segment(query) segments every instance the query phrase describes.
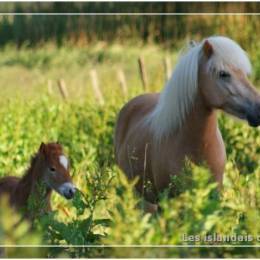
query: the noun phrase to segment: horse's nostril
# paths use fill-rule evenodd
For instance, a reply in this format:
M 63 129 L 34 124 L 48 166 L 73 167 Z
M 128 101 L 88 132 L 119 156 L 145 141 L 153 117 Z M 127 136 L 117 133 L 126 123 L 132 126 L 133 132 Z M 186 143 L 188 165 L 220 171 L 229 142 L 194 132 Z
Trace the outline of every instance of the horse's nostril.
M 75 190 L 76 189 L 70 188 L 68 191 L 69 197 L 72 198 L 74 196 Z
M 75 186 L 71 183 L 66 183 L 62 184 L 58 189 L 58 192 L 62 195 L 67 199 L 71 199 L 74 195 L 76 191 L 76 190 Z
M 258 113 L 251 113 L 247 115 L 247 120 L 250 126 L 255 127 L 259 126 L 260 124 L 260 117 Z

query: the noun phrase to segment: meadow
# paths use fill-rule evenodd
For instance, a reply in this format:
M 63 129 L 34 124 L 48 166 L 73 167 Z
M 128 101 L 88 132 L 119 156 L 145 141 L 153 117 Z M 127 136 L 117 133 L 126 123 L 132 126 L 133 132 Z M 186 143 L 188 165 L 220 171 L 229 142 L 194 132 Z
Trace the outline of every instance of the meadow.
M 111 256 L 122 257 L 188 257 L 259 256 L 258 249 L 252 245 L 259 245 L 260 237 L 260 187 L 260 171 L 259 167 L 260 145 L 259 129 L 250 128 L 247 124 L 220 113 L 219 123 L 226 147 L 228 160 L 226 166 L 223 190 L 219 194 L 207 168 L 195 166 L 188 162 L 180 178 L 173 178 L 171 185 L 176 188 L 176 197 L 168 198 L 166 190 L 161 196 L 160 201 L 161 211 L 154 215 L 145 214 L 140 207 L 140 199 L 134 192 L 133 187 L 134 183 L 129 183 L 114 163 L 113 146 L 113 134 L 117 113 L 127 100 L 143 92 L 142 85 L 139 75 L 137 59 L 141 54 L 146 62 L 149 91 L 160 91 L 165 81 L 163 59 L 168 56 L 174 65 L 180 49 L 168 49 L 155 45 L 109 45 L 102 42 L 85 47 L 65 47 L 57 48 L 50 44 L 32 49 L 23 48 L 18 51 L 12 45 L 1 49 L 0 72 L 1 103 L 0 112 L 0 176 L 12 175 L 21 176 L 29 165 L 31 156 L 36 152 L 41 142 L 58 141 L 63 145 L 70 159 L 73 180 L 79 190 L 73 200 L 67 201 L 54 193 L 52 197 L 53 212 L 47 215 L 40 215 L 33 224 L 33 230 L 25 220 L 14 227 L 21 217 L 9 208 L 3 199 L 0 209 L 0 245 L 53 245 L 48 248 L 21 248 L 9 247 L 5 249 L 6 256 L 93 257 Z M 260 83 L 260 52 L 258 46 L 253 46 L 249 51 L 254 70 L 253 81 L 256 85 Z M 93 93 L 89 71 L 94 68 L 97 70 L 100 88 L 104 96 L 105 104 L 99 105 Z M 128 96 L 124 97 L 116 76 L 117 68 L 124 69 L 128 88 Z M 184 245 L 197 247 L 154 248 L 150 247 L 103 247 L 102 245 Z M 227 245 L 230 247 L 201 247 L 214 244 L 210 238 L 214 234 L 223 237 L 235 236 L 233 240 L 214 242 L 215 246 Z M 65 82 L 68 90 L 68 100 L 63 99 L 57 86 L 57 81 L 62 78 Z M 79 247 L 75 245 L 89 245 L 93 247 Z M 53 247 L 58 244 L 63 247 Z M 48 87 L 51 83 L 51 92 Z

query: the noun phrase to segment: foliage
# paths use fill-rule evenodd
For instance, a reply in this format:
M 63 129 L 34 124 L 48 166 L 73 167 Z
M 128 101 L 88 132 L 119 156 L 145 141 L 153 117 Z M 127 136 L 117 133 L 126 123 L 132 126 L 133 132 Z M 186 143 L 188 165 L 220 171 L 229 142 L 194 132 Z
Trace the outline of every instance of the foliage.
M 63 49 L 46 52 L 46 63 L 34 61 L 27 57 L 31 55 L 27 50 L 22 50 L 13 64 L 7 63 L 16 57 L 14 49 L 6 49 L 3 53 L 0 73 L 16 70 L 19 76 L 24 71 L 34 77 L 37 70 L 43 72 L 42 91 L 28 81 L 28 91 L 33 98 L 26 98 L 26 93 L 15 100 L 16 92 L 10 93 L 1 99 L 0 116 L 0 176 L 12 175 L 21 176 L 28 166 L 31 157 L 38 149 L 41 142 L 58 141 L 63 145 L 70 159 L 73 181 L 78 189 L 75 198 L 71 201 L 67 201 L 55 192 L 51 197 L 53 212 L 43 216 L 39 215 L 34 221 L 32 231 L 29 224 L 25 219 L 14 231 L 13 226 L 21 217 L 6 206 L 0 207 L 0 241 L 5 244 L 33 244 L 60 245 L 46 250 L 34 250 L 23 251 L 26 256 L 43 254 L 52 257 L 93 257 L 108 256 L 149 257 L 190 256 L 199 257 L 248 256 L 255 257 L 260 255 L 255 248 L 222 247 L 218 248 L 175 248 L 129 247 L 125 248 L 115 247 L 106 248 L 102 245 L 194 245 L 207 245 L 213 242 L 201 240 L 206 236 L 217 234 L 221 235 L 252 236 L 252 241 L 241 241 L 217 242 L 217 245 L 259 245 L 257 238 L 260 232 L 259 219 L 260 195 L 259 185 L 260 175 L 258 160 L 260 152 L 260 141 L 257 129 L 252 129 L 244 122 L 240 122 L 225 115 L 220 116 L 219 123 L 226 147 L 228 161 L 226 166 L 223 191 L 218 193 L 207 169 L 188 163 L 180 177 L 173 178 L 169 189 L 161 194 L 159 203 L 161 210 L 155 215 L 145 214 L 140 207 L 140 199 L 133 191 L 134 182 L 130 184 L 114 163 L 113 146 L 114 125 L 118 111 L 126 100 L 119 91 L 115 90 L 115 77 L 111 73 L 103 86 L 106 102 L 104 106 L 98 105 L 90 92 L 78 100 L 76 93 L 76 78 L 82 74 L 84 65 L 89 69 L 92 63 L 97 65 L 101 72 L 115 64 L 123 64 L 129 74 L 129 98 L 141 92 L 141 85 L 131 88 L 138 80 L 133 77 L 138 71 L 133 69 L 139 50 L 129 48 L 129 56 L 121 59 L 124 48 L 110 46 L 106 51 L 99 47 L 88 51 L 81 49 Z M 73 84 L 68 84 L 69 98 L 66 102 L 60 99 L 58 93 L 46 94 L 46 75 L 56 77 L 67 74 L 72 77 L 74 72 Z M 159 79 L 151 83 L 151 89 L 160 89 L 163 83 L 163 72 L 157 68 L 166 52 L 161 51 L 155 46 L 140 49 L 149 60 L 157 63 L 148 66 L 149 72 L 154 72 Z M 20 248 L 9 248 L 8 255 L 17 256 Z M 75 64 L 85 52 L 83 60 L 90 58 L 89 62 Z M 94 62 L 97 53 L 102 57 L 100 62 Z M 38 55 L 44 60 L 44 53 L 37 49 Z M 193 241 L 192 236 L 198 236 L 201 241 Z M 259 74 L 258 69 L 253 77 L 258 80 Z M 31 211 L 37 202 L 32 199 Z M 253 60 L 256 68 L 259 61 Z M 169 193 L 174 194 L 174 198 L 169 198 Z M 10 81 L 14 79 L 8 73 Z M 173 52 L 171 58 L 177 57 Z M 84 81 L 82 77 L 79 88 Z
M 28 220 L 23 219 L 23 217 L 8 206 L 8 197 L 1 197 L 0 204 L 0 244 L 1 246 L 0 251 L 1 257 L 42 257 L 46 254 L 45 250 L 41 248 L 37 248 L 37 245 L 41 245 L 42 241 L 41 237 L 41 233 L 31 229 L 31 225 Z M 16 245 L 20 246 L 25 245 L 32 245 L 32 247 L 11 247 Z
M 56 212 L 52 212 L 47 215 L 42 217 L 38 222 L 42 229 L 46 231 L 45 238 L 46 243 L 65 246 L 66 245 L 75 245 L 81 247 L 69 248 L 64 247 L 60 248 L 50 249 L 50 256 L 56 256 L 65 250 L 68 255 L 72 257 L 80 257 L 84 255 L 90 256 L 94 253 L 87 247 L 82 247 L 85 245 L 92 245 L 99 244 L 102 237 L 107 236 L 107 227 L 111 221 L 108 217 L 99 218 L 96 212 L 104 200 L 107 200 L 107 195 L 112 178 L 111 174 L 104 172 L 96 172 L 92 177 L 88 173 L 85 177 L 85 182 L 87 189 L 85 193 L 78 190 L 72 202 L 72 207 L 74 211 L 63 209 L 63 211 L 66 215 L 66 223 L 57 219 Z M 100 254 L 100 249 L 95 250 L 95 255 Z
M 12 42 L 19 48 L 23 46 L 31 47 L 38 46 L 51 41 L 60 47 L 67 44 L 72 44 L 85 45 L 99 41 L 124 43 L 129 42 L 157 43 L 177 46 L 178 40 L 187 37 L 203 37 L 212 34 L 220 34 L 229 35 L 236 38 L 242 43 L 250 44 L 253 40 L 257 40 L 260 32 L 258 27 L 259 17 L 255 16 L 241 15 L 241 13 L 258 13 L 258 5 L 255 3 L 202 3 L 168 2 L 160 3 L 148 2 L 144 3 L 140 2 L 130 3 L 97 3 L 93 2 L 77 3 L 76 2 L 66 3 L 47 3 L 5 3 L 1 4 L 1 9 L 2 13 L 8 12 L 21 13 L 90 13 L 166 13 L 170 15 L 119 15 L 115 16 L 111 15 L 50 15 L 9 15 L 0 17 L 0 47 Z M 204 13 L 206 15 L 172 15 L 169 13 Z M 231 13 L 228 15 L 221 15 L 213 16 L 206 13 L 217 13 Z M 236 16 L 231 14 L 237 12 Z

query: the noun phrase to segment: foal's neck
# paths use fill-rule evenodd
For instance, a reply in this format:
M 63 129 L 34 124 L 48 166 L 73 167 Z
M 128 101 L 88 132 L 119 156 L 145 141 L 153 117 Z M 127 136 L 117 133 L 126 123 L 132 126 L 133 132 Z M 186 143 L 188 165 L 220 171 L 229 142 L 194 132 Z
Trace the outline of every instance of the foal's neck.
M 27 204 L 29 204 L 33 201 L 38 202 L 38 206 L 40 203 L 47 211 L 50 207 L 50 201 L 51 189 L 47 187 L 46 186 L 43 182 L 43 181 L 39 173 L 40 173 L 41 170 L 37 162 L 37 154 L 32 160 L 31 165 L 24 176 L 21 179 L 18 183 L 14 193 L 13 200 L 12 202 L 18 206 L 19 207 L 26 207 L 31 206 Z

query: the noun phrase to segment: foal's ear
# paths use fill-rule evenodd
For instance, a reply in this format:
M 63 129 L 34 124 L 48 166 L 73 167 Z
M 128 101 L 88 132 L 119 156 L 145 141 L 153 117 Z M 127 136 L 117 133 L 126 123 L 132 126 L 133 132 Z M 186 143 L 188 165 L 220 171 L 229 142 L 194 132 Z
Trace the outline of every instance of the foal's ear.
M 42 142 L 39 149 L 41 153 L 42 152 L 45 152 L 45 144 Z
M 207 58 L 210 58 L 213 53 L 213 48 L 211 44 L 210 44 L 208 40 L 205 40 L 204 44 L 203 45 L 203 49 L 204 53 Z

